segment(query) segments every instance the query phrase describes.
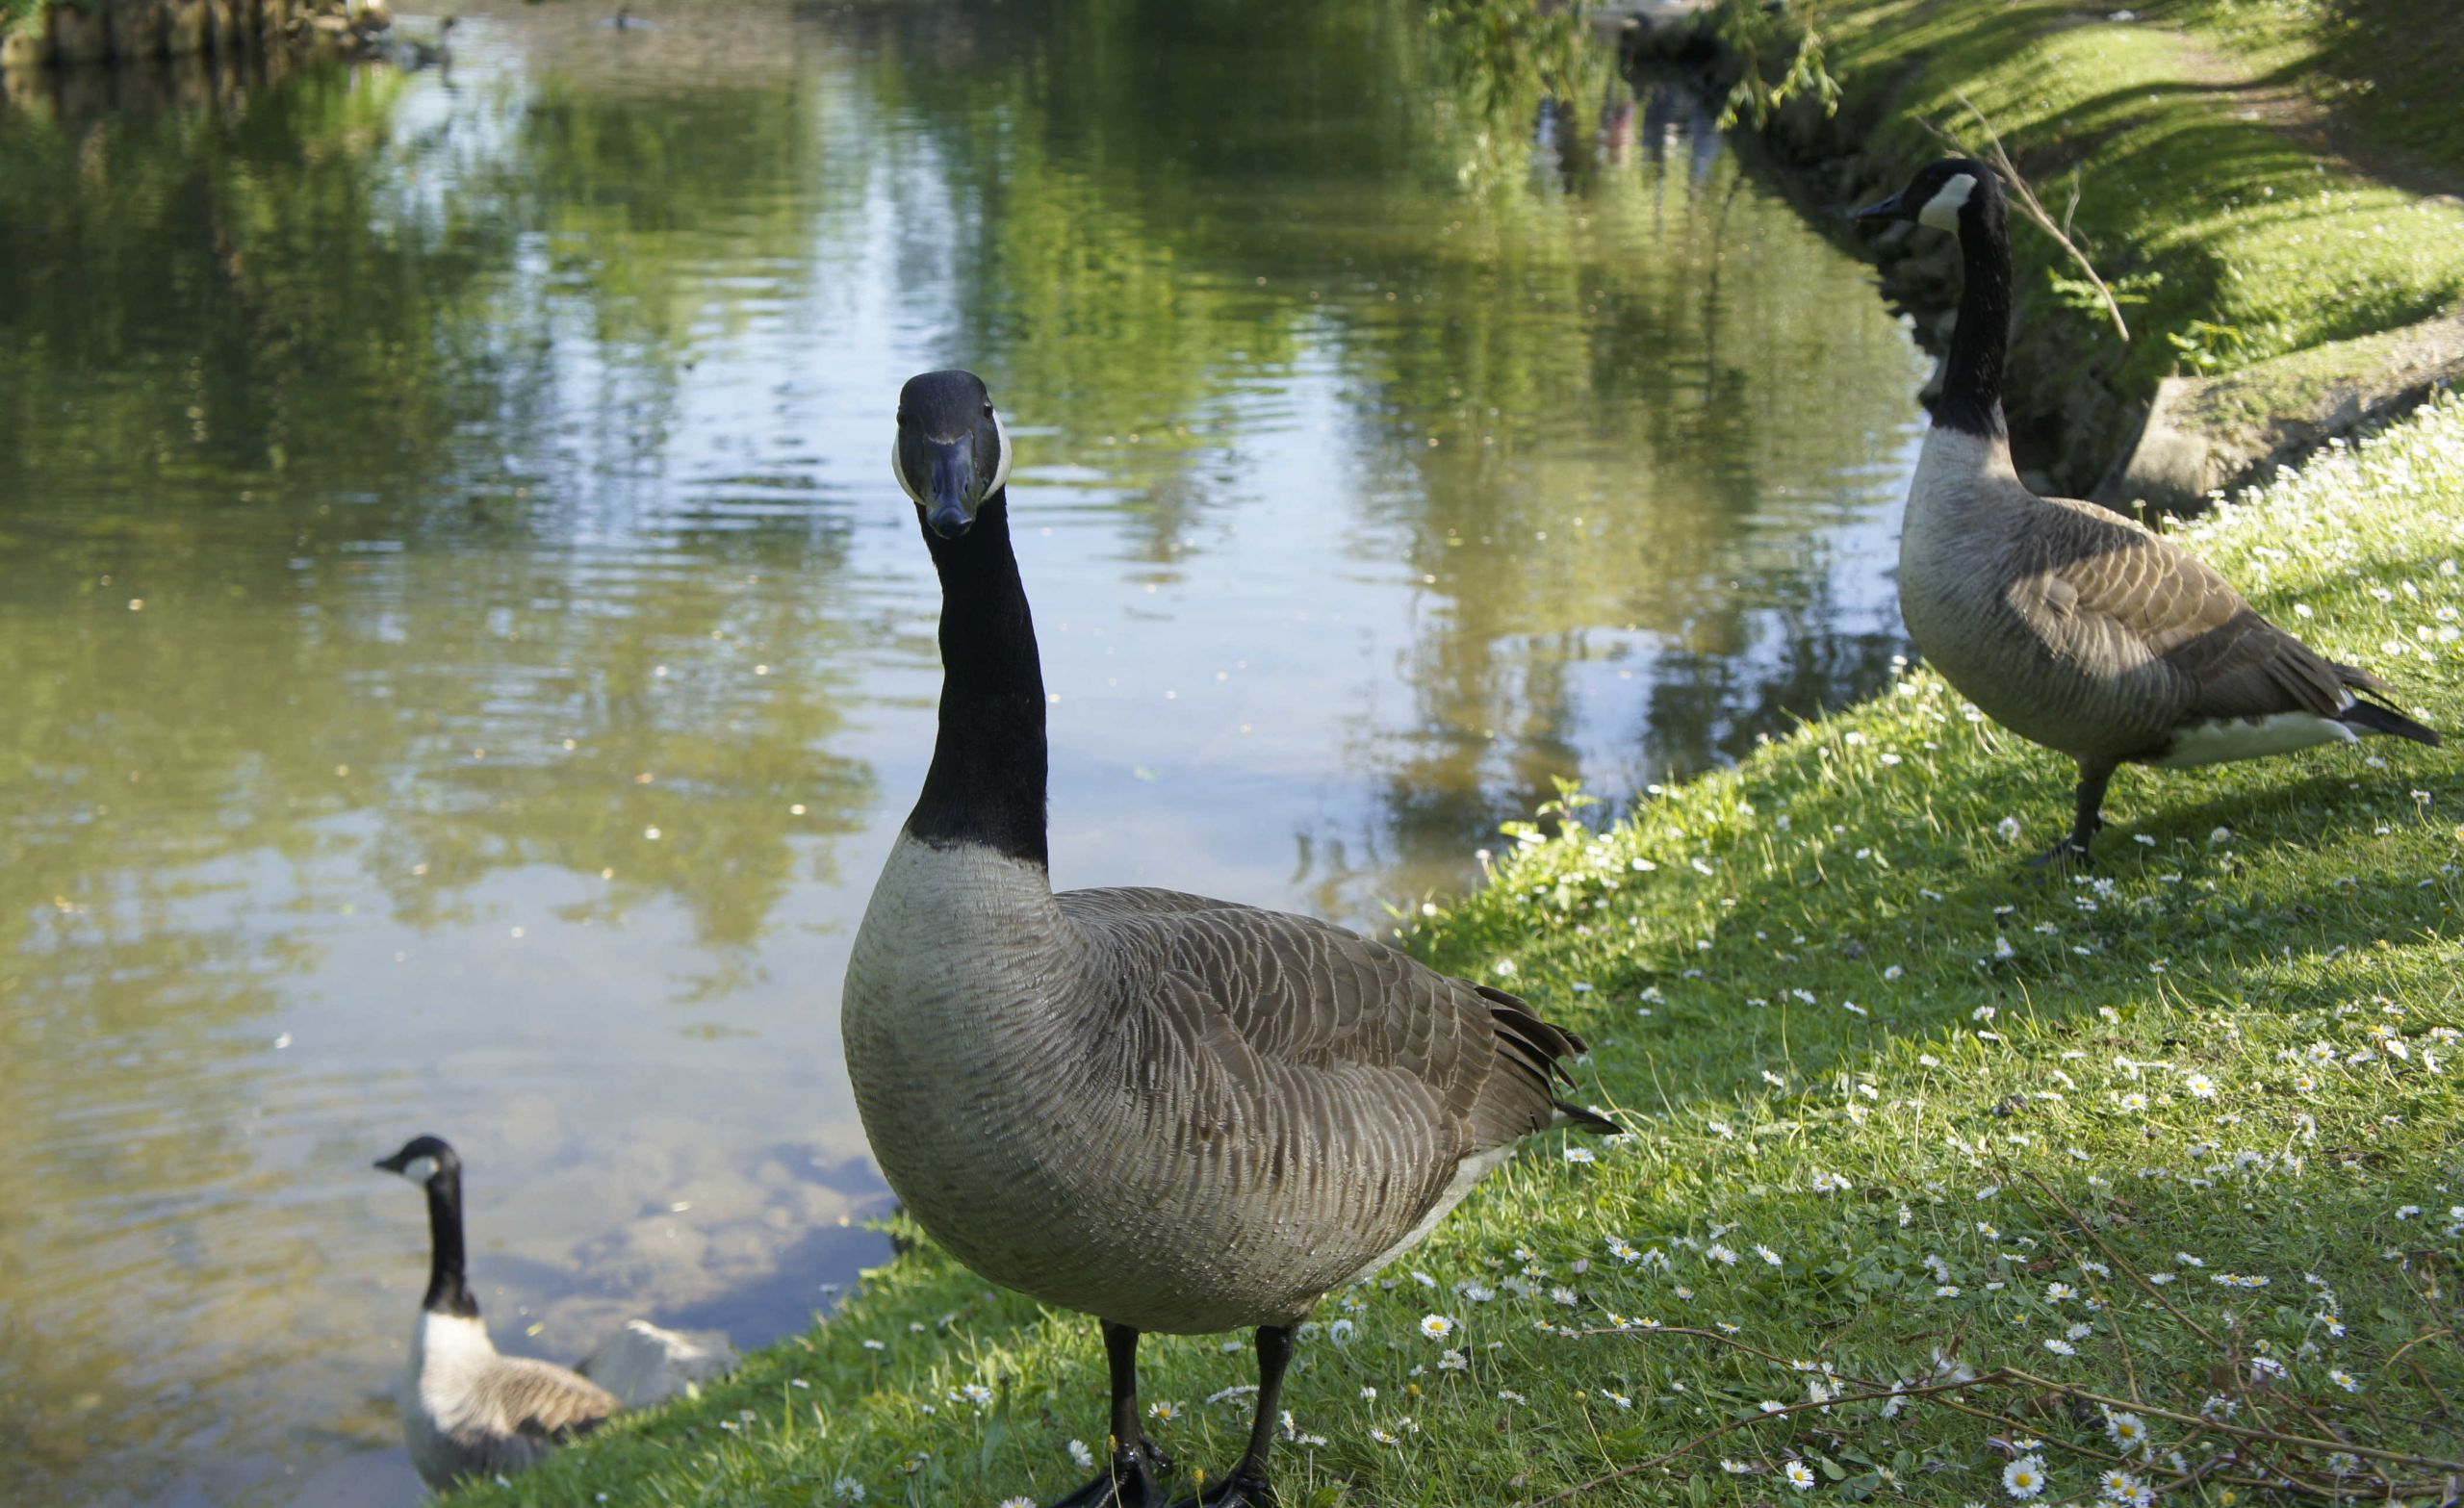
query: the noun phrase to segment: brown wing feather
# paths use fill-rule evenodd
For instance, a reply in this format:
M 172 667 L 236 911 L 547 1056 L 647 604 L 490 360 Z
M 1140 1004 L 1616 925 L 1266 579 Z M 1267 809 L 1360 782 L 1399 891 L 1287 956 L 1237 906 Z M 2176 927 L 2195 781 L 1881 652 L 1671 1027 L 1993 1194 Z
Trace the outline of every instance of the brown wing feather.
M 2074 498 L 2045 498 L 2048 507 L 2035 514 L 2030 551 L 2048 585 L 2047 601 L 2074 621 L 2082 648 L 2118 673 L 2152 659 L 2164 668 L 2176 692 L 2175 721 L 2304 711 L 2332 717 L 2348 701 L 2345 685 L 2375 685 L 2363 672 L 2335 664 L 2256 612 L 2231 584 L 2206 563 L 2133 522 Z
M 1553 1078 L 1565 1078 L 1561 1060 L 1583 1051 L 1581 1039 L 1541 1019 L 1518 997 L 1432 970 L 1400 952 L 1322 921 L 1168 891 L 1119 889 L 1065 892 L 1056 899 L 1079 922 L 1180 978 L 1202 995 L 1247 1050 L 1282 1068 L 1358 1069 L 1403 1076 L 1470 1134 L 1473 1148 L 1500 1145 L 1551 1124 L 1557 1112 L 1550 1092 Z
M 481 1384 L 492 1408 L 508 1431 L 531 1438 L 560 1444 L 592 1430 L 619 1409 L 619 1401 L 611 1394 L 566 1368 L 528 1358 L 501 1358 L 499 1366 L 492 1367 Z

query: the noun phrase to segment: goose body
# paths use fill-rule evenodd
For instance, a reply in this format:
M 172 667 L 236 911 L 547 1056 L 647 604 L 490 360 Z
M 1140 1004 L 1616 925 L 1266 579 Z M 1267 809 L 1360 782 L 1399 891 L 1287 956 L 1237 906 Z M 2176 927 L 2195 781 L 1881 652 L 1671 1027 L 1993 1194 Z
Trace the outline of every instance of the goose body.
M 2390 733 L 2435 745 L 2440 735 L 2372 699 L 2387 687 L 2365 670 L 2330 660 L 2256 612 L 2217 571 L 2143 525 L 2083 500 L 2036 496 L 2013 468 L 2000 398 L 2012 274 L 2000 180 L 1983 164 L 1955 159 L 1928 166 L 1905 191 L 1860 215 L 1910 218 L 1958 235 L 1965 276 L 1941 394 L 1913 476 L 1902 529 L 1899 586 L 1907 631 L 1928 662 L 1999 726 L 2077 760 L 2081 774 L 2072 831 L 2040 861 L 2087 858 L 2108 780 L 2121 763 L 2186 768 Z
M 1506 994 L 1436 973 L 1400 953 L 1320 921 L 1159 888 L 1051 890 L 1044 835 L 1045 705 L 1031 620 L 1007 534 L 1008 442 L 972 374 L 941 371 L 908 384 L 893 466 L 916 507 L 944 586 L 941 728 L 923 794 L 886 864 L 851 955 L 840 1018 L 848 1066 L 869 1140 L 894 1192 L 926 1231 L 985 1278 L 1102 1319 L 1113 1366 L 1115 1458 L 1105 1476 L 1066 1501 L 1075 1508 L 1151 1501 L 1157 1459 L 1139 1432 L 1134 1375 L 1136 1335 L 1257 1327 L 1262 1390 L 1249 1450 L 1209 1505 L 1267 1503 L 1266 1458 L 1291 1331 L 1328 1290 L 1373 1269 L 1422 1237 L 1522 1137 L 1553 1124 L 1611 1125 L 1553 1099 L 1552 1080 L 1582 1044 Z
M 548 1362 L 498 1354 L 479 1317 L 423 1312 L 413 1333 L 410 1381 L 402 1410 L 408 1454 L 424 1481 L 440 1492 L 467 1478 L 516 1474 L 531 1468 L 557 1446 L 593 1429 L 620 1407 L 613 1395 L 569 1369 Z
M 421 1136 L 376 1166 L 420 1184 L 426 1192 L 431 1227 L 431 1276 L 413 1332 L 402 1413 L 408 1453 L 423 1481 L 440 1493 L 466 1479 L 526 1471 L 555 1447 L 595 1428 L 621 1406 L 612 1394 L 570 1369 L 539 1360 L 501 1356 L 495 1348 L 466 1281 L 458 1156 L 441 1138 Z
M 975 1271 L 1008 1287 L 1144 1331 L 1201 1333 L 1262 1323 L 1297 1323 L 1322 1294 L 1363 1273 L 1431 1226 L 1515 1140 L 1553 1122 L 1547 1065 L 1575 1045 L 1506 997 L 1436 973 L 1399 953 L 1320 921 L 1160 889 L 1051 890 L 1040 868 L 967 845 L 940 848 L 905 836 L 886 864 L 852 958 L 842 1028 L 862 1114 L 886 1177 L 910 1213 Z
M 451 35 L 459 24 L 457 17 L 448 16 L 441 22 L 435 42 L 431 43 L 414 38 L 404 39 L 396 55 L 398 64 L 404 72 L 419 71 L 433 67 L 449 67 L 451 63 Z

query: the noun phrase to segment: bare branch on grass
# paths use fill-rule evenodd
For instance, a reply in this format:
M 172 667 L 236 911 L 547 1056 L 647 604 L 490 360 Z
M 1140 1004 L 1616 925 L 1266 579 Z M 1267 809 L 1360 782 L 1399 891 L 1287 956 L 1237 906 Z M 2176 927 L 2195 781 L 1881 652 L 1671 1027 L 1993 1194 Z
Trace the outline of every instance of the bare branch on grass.
M 2133 1396 L 2124 1399 L 2004 1365 L 1974 1376 L 1923 1385 L 1893 1384 L 1834 1370 L 1823 1375 L 1864 1391 L 1767 1409 L 1731 1420 L 1659 1454 L 1578 1483 L 1527 1504 L 1527 1508 L 1552 1508 L 1599 1488 L 1667 1465 L 1726 1435 L 1810 1409 L 1825 1411 L 1868 1402 L 1925 1403 L 1966 1415 L 2022 1435 L 2033 1432 L 2011 1415 L 1969 1402 L 1960 1394 L 1997 1388 L 2027 1389 L 2040 1397 L 2064 1398 L 2102 1410 L 2149 1416 L 2187 1426 L 2193 1432 L 2173 1452 L 2178 1473 L 2163 1490 L 2208 1482 L 2295 1492 L 2330 1500 L 2374 1494 L 2451 1493 L 2464 1478 L 2464 1462 L 2366 1445 L 2332 1437 L 2333 1425 L 2297 1398 L 2294 1405 L 2322 1430 L 2321 1436 L 2238 1423 L 2143 1402 L 2135 1367 L 2129 1376 Z M 2032 1170 L 2025 1175 L 2066 1217 L 2167 1312 L 2220 1353 L 2232 1354 L 2116 1251 L 2079 1212 Z M 1775 1353 L 1720 1332 L 1691 1326 L 1621 1326 L 1582 1331 L 1581 1335 L 1637 1338 L 1685 1337 L 1782 1366 L 1797 1366 Z M 2334 1456 L 2440 1473 L 2431 1479 L 2400 1480 L 2386 1468 L 2359 1480 L 2337 1474 Z M 2053 1439 L 2046 1447 L 2112 1467 L 2140 1467 L 2143 1459 Z M 2209 1434 L 2232 1443 L 2204 1463 L 2185 1464 L 2180 1451 Z M 2327 1456 L 2331 1480 L 2309 1474 L 2322 1452 Z M 2390 1368 L 2414 1345 L 2433 1337 L 2424 1335 L 2389 1358 Z M 2256 1397 L 2244 1395 L 2255 1418 L 2265 1418 Z M 2118 1337 L 2120 1311 L 2113 1308 Z
M 2025 178 L 2018 171 L 1986 115 L 1963 91 L 1954 95 L 1983 130 L 1989 146 L 1989 160 L 2011 187 L 2022 213 L 2061 246 L 2080 268 L 2102 298 L 2106 312 L 2125 345 L 2133 339 L 2115 294 L 2067 230 L 2068 213 L 2061 224 L 2047 212 Z M 1978 155 L 1948 132 L 1931 122 L 1922 122 L 1926 130 L 1948 147 L 1964 155 Z M 2070 210 L 2075 213 L 2075 195 Z

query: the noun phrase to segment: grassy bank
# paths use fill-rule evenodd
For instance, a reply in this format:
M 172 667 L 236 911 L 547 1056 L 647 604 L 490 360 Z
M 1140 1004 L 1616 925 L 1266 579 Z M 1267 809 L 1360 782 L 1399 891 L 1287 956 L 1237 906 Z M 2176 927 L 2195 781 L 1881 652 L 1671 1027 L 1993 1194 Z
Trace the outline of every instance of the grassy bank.
M 1665 1457 L 1576 1497 L 1583 1502 L 2006 1501 L 2040 1469 L 2045 1501 L 2093 1497 L 2101 1470 L 2173 1485 L 2179 1501 L 2248 1501 L 2278 1471 L 2313 1485 L 2427 1481 L 2455 1450 L 2464 1389 L 2456 1256 L 2464 1241 L 2464 1099 L 2457 1090 L 2464 783 L 2449 755 L 2388 743 L 2193 775 L 2124 775 L 2095 877 L 2022 878 L 2015 863 L 2062 829 L 2068 766 L 1985 727 L 1930 673 L 1911 673 L 1887 694 L 1594 831 L 1579 805 L 1509 842 L 1481 892 L 1416 921 L 1409 942 L 1437 964 L 1514 987 L 1594 1037 L 1585 1092 L 1633 1128 L 1617 1145 L 1540 1138 L 1382 1281 L 1331 1296 L 1293 1368 L 1280 1482 L 1288 1505 L 1527 1503 Z M 762 1353 L 699 1401 L 629 1421 L 474 1504 L 997 1502 L 1074 1485 L 1073 1439 L 1097 1446 L 1104 1373 L 1091 1324 L 990 1290 L 927 1246 L 872 1276 L 833 1323 Z M 2429 722 L 2464 728 L 2464 402 L 2450 400 L 2194 529 L 2193 543 L 2330 652 L 2380 667 Z M 1222 1468 L 1238 1450 L 1252 1375 L 1237 1338 L 1155 1339 L 1142 1356 L 1161 1442 L 1183 1463 Z
M 2451 103 L 2452 61 L 2464 57 L 2464 12 L 2440 0 L 2155 0 L 2128 9 L 2058 0 L 1820 0 L 1781 13 L 1811 18 L 1843 101 L 1835 117 L 1800 106 L 1779 119 L 1781 148 L 1837 172 L 1828 187 L 1844 202 L 1897 185 L 1948 142 L 1986 156 L 1997 139 L 2118 296 L 2131 339 L 2116 331 L 2092 284 L 2052 237 L 2019 223 L 2012 413 L 2032 455 L 2071 491 L 2090 489 L 2132 444 L 2146 403 L 2165 376 L 2244 373 L 2297 353 L 2321 353 L 2282 384 L 2282 412 L 2316 423 L 2335 412 L 2333 400 L 2308 414 L 2304 398 L 2342 379 L 2377 380 L 2385 353 L 2336 344 L 2416 324 L 2464 298 L 2464 129 Z M 1947 307 L 1956 277 L 1949 255 L 1927 239 L 1896 288 L 1921 307 Z M 1786 35 L 1766 39 L 1765 57 L 1785 56 Z
M 1874 158 L 1911 165 L 1941 149 L 1928 122 L 1981 149 L 1989 124 L 2057 215 L 2079 193 L 2069 223 L 2106 279 L 2122 292 L 2135 337 L 2125 350 L 2050 237 L 2021 233 L 2022 287 L 2085 358 L 2110 364 L 2116 387 L 2141 397 L 2169 371 L 2219 371 L 2419 319 L 2464 296 L 2464 206 L 2398 187 L 2337 142 L 2375 142 L 2395 130 L 2373 95 L 2331 96 L 2304 55 L 2326 46 L 2324 5 L 2145 5 L 2130 22 L 2059 0 L 1845 0 L 1829 13 L 1833 64 L 1846 84 L 1860 136 Z M 2424 35 L 2456 35 L 2453 8 L 2414 4 Z M 2264 56 L 2240 43 L 2263 31 L 2277 41 Z

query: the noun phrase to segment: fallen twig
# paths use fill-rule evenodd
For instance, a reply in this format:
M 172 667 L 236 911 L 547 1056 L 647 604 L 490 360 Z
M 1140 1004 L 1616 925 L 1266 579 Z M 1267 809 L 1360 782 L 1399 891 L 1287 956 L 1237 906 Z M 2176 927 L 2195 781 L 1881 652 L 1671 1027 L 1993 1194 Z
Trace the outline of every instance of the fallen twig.
M 1955 1394 L 1996 1386 L 2024 1387 L 2114 1411 L 2140 1413 L 2192 1427 L 2194 1434 L 2211 1433 L 2281 1451 L 2344 1453 L 2443 1473 L 2448 1480 L 2464 1479 L 2464 1463 L 2233 1423 L 2103 1393 L 2005 1366 L 1968 1378 L 1919 1386 L 1891 1385 L 1844 1373 L 1826 1374 L 1866 1391 L 1779 1407 L 1737 1419 L 1693 1438 L 1665 1452 L 1570 1486 L 1526 1508 L 1549 1508 L 1600 1487 L 1667 1464 L 1718 1438 L 1765 1420 L 1804 1412 L 1869 1402 L 1923 1401 L 2027 1434 L 2026 1425 L 2005 1414 L 1977 1406 Z M 2185 1470 L 2174 1486 L 2202 1480 L 2257 1488 L 2287 1489 L 2332 1499 L 2353 1495 L 2357 1489 L 2392 1494 L 2441 1490 L 2439 1480 L 2400 1481 L 2382 1471 L 2375 1482 L 2332 1483 L 2300 1475 L 2279 1462 L 2249 1460 L 2229 1447 L 2221 1456 Z M 1775 1353 L 1715 1331 L 1687 1326 L 1622 1327 L 1583 1330 L 1583 1336 L 1682 1337 L 1701 1340 L 1781 1366 L 1792 1365 Z M 2047 1441 L 2049 1448 L 2114 1466 L 2135 1466 L 2139 1459 L 2067 1442 Z M 2235 1464 L 2260 1474 L 2245 1475 L 2224 1470 Z
M 1678 1458 L 1717 1438 L 1742 1428 L 1810 1409 L 1823 1409 L 1856 1403 L 1901 1398 L 1914 1398 L 1983 1386 L 2005 1379 L 1997 1372 L 1964 1380 L 1917 1388 L 1872 1392 L 1789 1405 L 1743 1417 L 1702 1434 L 1666 1452 L 1568 1487 L 1548 1497 L 1532 1501 L 1527 1508 L 1549 1508 L 1611 1482 L 1630 1477 Z M 1667 1329 L 1657 1332 L 1600 1332 L 1617 1334 L 1674 1333 Z
M 2114 325 L 2125 345 L 2133 339 L 2115 294 L 2063 225 L 2056 222 L 2037 197 L 2027 181 L 2017 170 L 1984 113 L 1963 92 L 1954 95 L 1985 133 L 1990 147 L 1990 161 L 2011 187 L 2023 214 L 2059 244 L 2076 262 L 2096 290 Z M 1960 140 L 1931 122 L 1922 122 L 1930 133 L 1953 150 L 1975 156 Z
M 2007 1366 L 1996 1369 L 2008 1378 L 2109 1408 L 2140 1412 L 2215 1432 L 2260 1443 L 2349 1454 L 2440 1471 L 2464 1473 L 2464 1461 L 2423 1456 L 2334 1440 L 2296 1435 L 2281 1431 L 2252 1428 L 2102 1394 L 2077 1386 L 2044 1378 Z
M 2163 1308 L 2220 1353 L 2227 1349 L 2212 1333 L 2186 1315 L 2108 1242 L 2040 1176 L 2030 1170 L 2024 1175 L 2066 1215 L 2074 1227 L 2093 1240 L 2115 1265 L 2126 1273 Z

